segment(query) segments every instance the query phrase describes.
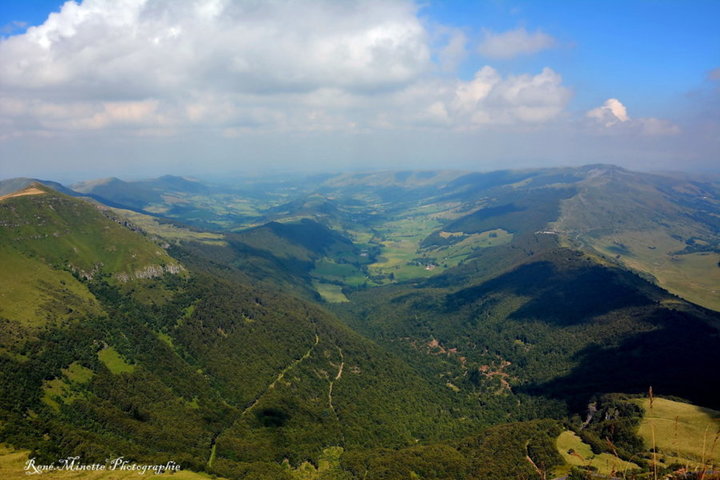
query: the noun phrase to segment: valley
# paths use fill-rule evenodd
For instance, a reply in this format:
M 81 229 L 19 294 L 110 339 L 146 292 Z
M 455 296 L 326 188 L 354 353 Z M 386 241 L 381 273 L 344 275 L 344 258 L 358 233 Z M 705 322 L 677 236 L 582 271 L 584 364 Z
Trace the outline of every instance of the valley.
M 632 172 L 608 164 L 581 167 L 489 172 L 417 171 L 260 178 L 219 184 L 172 176 L 138 181 L 92 180 L 66 187 L 33 179 L 0 180 L 0 440 L 3 444 L 0 466 L 12 479 L 26 454 L 48 462 L 70 453 L 101 461 L 116 452 L 145 463 L 171 459 L 183 465 L 182 478 L 267 479 L 471 479 L 588 478 L 593 471 L 603 477 L 640 478 L 716 469 L 720 373 L 720 179 Z

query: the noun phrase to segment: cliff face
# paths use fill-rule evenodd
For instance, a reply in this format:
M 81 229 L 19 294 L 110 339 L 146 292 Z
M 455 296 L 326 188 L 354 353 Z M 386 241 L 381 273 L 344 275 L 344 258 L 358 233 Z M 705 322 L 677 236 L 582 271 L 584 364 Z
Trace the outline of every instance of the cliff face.
M 120 282 L 125 283 L 133 280 L 148 279 L 160 277 L 166 274 L 179 275 L 187 270 L 181 265 L 177 263 L 162 265 L 149 265 L 129 273 L 120 272 L 113 275 L 113 278 Z

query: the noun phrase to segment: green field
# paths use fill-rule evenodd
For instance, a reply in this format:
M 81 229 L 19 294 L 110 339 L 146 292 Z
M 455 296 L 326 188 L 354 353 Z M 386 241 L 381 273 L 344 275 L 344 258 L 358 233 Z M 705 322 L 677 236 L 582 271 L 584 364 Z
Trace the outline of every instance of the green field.
M 325 302 L 332 303 L 343 303 L 349 301 L 342 291 L 342 287 L 338 285 L 313 281 L 313 286 L 320 295 Z
M 639 429 L 639 434 L 643 439 L 647 448 L 652 448 L 654 435 L 655 445 L 664 456 L 673 457 L 672 461 L 680 463 L 720 465 L 720 412 L 685 403 L 673 401 L 661 398 L 655 398 L 651 409 L 649 399 L 639 399 L 635 401 L 645 409 L 645 415 Z
M 324 258 L 316 262 L 314 270 L 310 274 L 315 278 L 322 279 L 333 282 L 339 282 L 349 286 L 358 286 L 365 283 L 367 279 L 362 270 L 355 265 L 348 263 L 338 263 L 328 258 Z
M 89 382 L 94 374 L 94 372 L 88 368 L 83 366 L 76 362 L 74 362 L 65 369 L 62 369 L 62 372 L 70 381 L 82 384 Z
M 157 236 L 171 242 L 192 241 L 199 242 L 211 245 L 227 245 L 224 239 L 224 235 L 210 232 L 201 232 L 177 226 L 170 223 L 162 223 L 152 216 L 139 213 L 124 209 L 114 208 L 113 211 L 123 216 L 149 234 Z
M 375 243 L 381 246 L 381 255 L 376 263 L 369 265 L 369 272 L 373 275 L 392 275 L 389 281 L 402 281 L 420 277 L 428 277 L 435 273 L 436 266 L 430 268 L 434 270 L 427 269 L 425 265 L 413 264 L 414 259 L 420 256 L 418 252 L 421 241 L 440 226 L 439 222 L 428 215 L 412 215 L 397 220 L 384 223 L 379 231 L 379 238 L 375 238 Z
M 563 475 L 568 473 L 570 466 L 585 467 L 592 467 L 596 468 L 598 473 L 605 475 L 611 475 L 615 473 L 621 473 L 640 468 L 634 463 L 624 461 L 616 456 L 608 453 L 594 454 L 590 446 L 582 441 L 573 431 L 565 431 L 560 434 L 556 441 L 558 451 L 568 465 L 564 467 L 559 468 L 555 475 Z
M 123 357 L 111 346 L 103 349 L 98 352 L 98 357 L 101 362 L 114 374 L 127 373 L 131 373 L 135 370 L 135 366 L 127 363 Z

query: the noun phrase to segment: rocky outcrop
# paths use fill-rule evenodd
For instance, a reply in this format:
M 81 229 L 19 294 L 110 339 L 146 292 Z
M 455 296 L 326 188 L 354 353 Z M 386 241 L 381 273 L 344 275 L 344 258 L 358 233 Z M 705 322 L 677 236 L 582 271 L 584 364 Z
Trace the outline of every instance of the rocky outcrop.
M 143 268 L 134 271 L 130 273 L 115 273 L 114 278 L 123 283 L 127 282 L 131 280 L 156 278 L 162 276 L 166 273 L 176 275 L 185 271 L 185 268 L 179 264 L 170 264 L 166 265 L 148 265 Z

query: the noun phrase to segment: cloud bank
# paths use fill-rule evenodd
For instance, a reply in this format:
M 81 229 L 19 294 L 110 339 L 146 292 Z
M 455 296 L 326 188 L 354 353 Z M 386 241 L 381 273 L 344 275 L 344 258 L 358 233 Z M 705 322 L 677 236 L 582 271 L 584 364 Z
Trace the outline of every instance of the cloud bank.
M 473 33 L 465 29 L 435 24 L 422 16 L 421 6 L 409 0 L 272 0 L 268 1 L 200 0 L 85 0 L 79 3 L 68 1 L 43 23 L 0 40 L 0 156 L 15 162 L 15 172 L 30 174 L 20 168 L 29 157 L 41 167 L 55 161 L 82 165 L 87 159 L 76 159 L 85 146 L 116 161 L 144 157 L 187 158 L 197 152 L 229 162 L 240 142 L 252 157 L 276 150 L 275 158 L 293 159 L 297 149 L 289 145 L 295 140 L 315 159 L 313 148 L 326 152 L 324 159 L 344 151 L 348 162 L 364 162 L 366 157 L 345 147 L 364 135 L 363 150 L 371 140 L 391 153 L 398 161 L 450 154 L 467 160 L 477 155 L 516 158 L 557 152 L 584 161 L 593 161 L 577 139 L 578 155 L 558 146 L 577 136 L 600 135 L 660 137 L 680 134 L 680 127 L 659 118 L 631 118 L 622 103 L 614 98 L 587 112 L 571 111 L 574 88 L 566 83 L 560 69 L 535 63 L 508 70 L 491 62 L 527 56 L 557 46 L 555 38 L 539 30 L 518 29 L 497 33 L 485 29 L 480 44 L 472 44 Z M 432 140 L 432 149 L 417 146 Z
M 193 2 L 172 2 L 160 0 L 87 0 L 82 3 L 67 2 L 43 24 L 0 42 L 0 116 L 6 135 L 71 131 L 94 131 L 112 128 L 143 134 L 172 134 L 186 128 L 201 126 L 231 135 L 251 129 L 305 130 L 361 129 L 385 127 L 414 127 L 431 124 L 464 129 L 480 125 L 546 121 L 559 115 L 570 96 L 559 74 L 548 68 L 537 74 L 501 75 L 489 65 L 479 70 L 472 81 L 464 82 L 434 75 L 455 68 L 465 54 L 466 37 L 460 31 L 449 31 L 442 44 L 434 44 L 426 27 L 418 18 L 416 5 L 403 1 L 232 2 L 228 0 L 201 0 Z M 519 40 L 547 44 L 546 35 L 524 33 Z M 514 33 L 494 39 L 496 51 L 500 42 L 517 39 Z

